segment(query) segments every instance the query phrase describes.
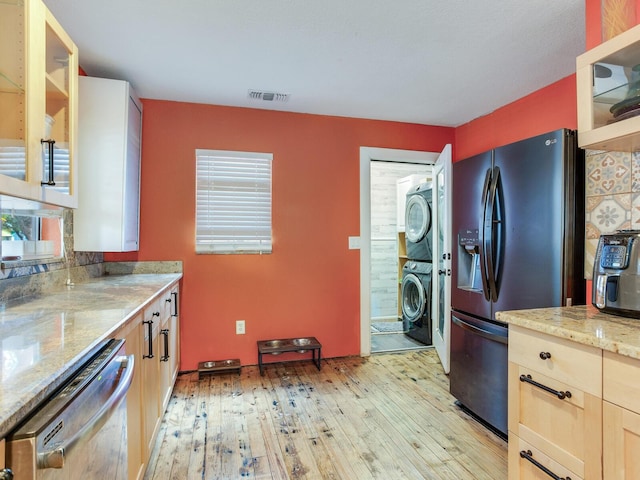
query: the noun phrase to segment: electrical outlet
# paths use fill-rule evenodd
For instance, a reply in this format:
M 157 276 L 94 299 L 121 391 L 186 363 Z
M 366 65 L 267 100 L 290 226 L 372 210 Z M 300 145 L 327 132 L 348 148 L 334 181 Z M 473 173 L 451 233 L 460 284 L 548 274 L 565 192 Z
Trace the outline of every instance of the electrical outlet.
M 236 334 L 245 334 L 245 320 L 237 320 L 236 323 Z

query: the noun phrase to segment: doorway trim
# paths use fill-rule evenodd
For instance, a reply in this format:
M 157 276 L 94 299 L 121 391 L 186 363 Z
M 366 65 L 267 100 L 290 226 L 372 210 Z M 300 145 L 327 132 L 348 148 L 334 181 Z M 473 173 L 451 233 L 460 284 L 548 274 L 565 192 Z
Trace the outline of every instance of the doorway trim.
M 360 352 L 361 356 L 369 356 L 371 352 L 370 319 L 371 315 L 371 282 L 370 278 L 371 266 L 371 200 L 370 191 L 371 187 L 370 166 L 371 161 L 381 161 L 423 164 L 434 164 L 441 152 L 434 152 L 368 147 L 360 147 Z

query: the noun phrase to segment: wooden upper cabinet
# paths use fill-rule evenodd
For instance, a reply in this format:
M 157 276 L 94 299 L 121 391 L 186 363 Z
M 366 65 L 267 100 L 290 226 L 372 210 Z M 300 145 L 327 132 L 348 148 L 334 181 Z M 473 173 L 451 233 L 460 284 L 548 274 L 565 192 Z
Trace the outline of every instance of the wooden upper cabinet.
M 613 151 L 640 151 L 640 25 L 624 32 L 579 56 L 576 63 L 578 126 L 578 144 L 582 148 Z
M 40 0 L 0 2 L 0 109 L 3 113 L 0 123 L 0 193 L 66 207 L 76 207 L 75 177 L 76 165 L 74 157 L 76 149 L 78 54 L 77 47 Z

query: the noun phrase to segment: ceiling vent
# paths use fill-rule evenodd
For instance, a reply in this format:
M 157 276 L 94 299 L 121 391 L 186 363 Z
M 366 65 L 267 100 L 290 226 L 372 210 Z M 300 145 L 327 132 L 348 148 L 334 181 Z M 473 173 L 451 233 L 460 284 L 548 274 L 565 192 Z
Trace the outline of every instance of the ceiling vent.
M 254 90 L 248 90 L 248 97 L 253 100 L 271 101 L 278 102 L 287 102 L 290 96 L 290 94 L 279 93 L 269 92 Z

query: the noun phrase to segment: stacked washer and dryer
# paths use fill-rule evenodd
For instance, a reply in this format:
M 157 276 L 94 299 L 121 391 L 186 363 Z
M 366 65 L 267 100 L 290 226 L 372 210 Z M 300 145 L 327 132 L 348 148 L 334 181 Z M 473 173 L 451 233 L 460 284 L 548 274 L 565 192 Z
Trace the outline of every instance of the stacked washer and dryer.
M 407 260 L 403 267 L 402 274 L 401 291 L 403 330 L 406 335 L 426 345 L 432 345 L 431 295 L 432 289 L 431 283 L 433 266 L 432 261 L 432 244 L 433 240 L 432 223 L 432 185 L 429 181 L 412 187 L 406 195 L 405 220 L 405 236 Z

